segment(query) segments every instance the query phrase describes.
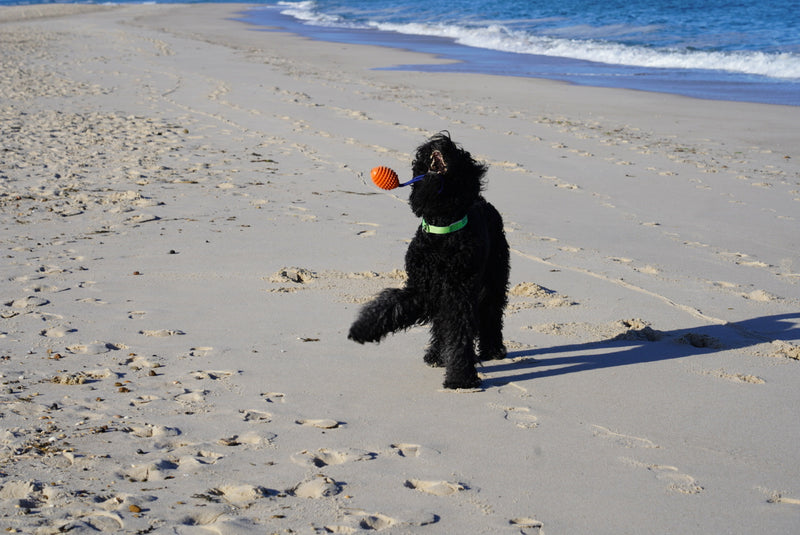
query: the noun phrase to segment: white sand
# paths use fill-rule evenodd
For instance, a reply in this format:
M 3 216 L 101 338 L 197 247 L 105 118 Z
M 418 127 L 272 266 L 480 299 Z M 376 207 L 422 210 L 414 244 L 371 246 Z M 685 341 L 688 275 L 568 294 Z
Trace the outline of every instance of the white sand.
M 399 51 L 315 42 L 226 20 L 240 5 L 113 7 L 42 6 L 0 9 L 0 241 L 3 256 L 0 298 L 0 531 L 15 533 L 221 533 L 622 534 L 796 533 L 800 526 L 800 360 L 800 108 L 702 101 L 525 79 L 378 71 L 369 68 L 434 59 Z M 512 289 L 505 331 L 511 358 L 483 366 L 484 390 L 472 394 L 441 391 L 442 372 L 421 362 L 428 333 L 422 327 L 368 347 L 347 342 L 346 333 L 359 305 L 384 286 L 402 284 L 402 255 L 417 223 L 405 204 L 406 190 L 385 194 L 367 182 L 371 166 L 390 165 L 407 179 L 411 151 L 428 136 L 443 129 L 491 166 L 487 196 L 504 215 L 512 248 Z

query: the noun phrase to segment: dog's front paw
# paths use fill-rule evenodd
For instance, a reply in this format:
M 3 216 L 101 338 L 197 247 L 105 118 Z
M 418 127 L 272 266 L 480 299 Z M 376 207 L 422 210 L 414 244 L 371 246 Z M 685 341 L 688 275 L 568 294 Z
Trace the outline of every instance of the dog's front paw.
M 483 361 L 494 360 L 499 360 L 504 359 L 507 355 L 507 350 L 505 346 L 501 345 L 501 346 L 497 348 L 487 349 L 481 349 L 479 355 L 479 360 Z
M 447 375 L 443 384 L 444 388 L 451 389 L 469 389 L 481 387 L 482 381 L 473 370 L 472 374 L 466 374 L 462 376 L 455 376 Z

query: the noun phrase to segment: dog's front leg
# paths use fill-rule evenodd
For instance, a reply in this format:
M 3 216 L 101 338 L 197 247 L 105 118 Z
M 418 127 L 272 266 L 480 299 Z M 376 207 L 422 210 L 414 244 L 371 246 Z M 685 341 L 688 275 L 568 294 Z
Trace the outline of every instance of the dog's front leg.
M 416 292 L 406 288 L 390 288 L 382 291 L 375 299 L 364 306 L 349 331 L 348 338 L 359 343 L 372 342 L 378 342 L 388 334 L 396 331 L 408 328 L 422 320 L 422 313 L 421 302 Z

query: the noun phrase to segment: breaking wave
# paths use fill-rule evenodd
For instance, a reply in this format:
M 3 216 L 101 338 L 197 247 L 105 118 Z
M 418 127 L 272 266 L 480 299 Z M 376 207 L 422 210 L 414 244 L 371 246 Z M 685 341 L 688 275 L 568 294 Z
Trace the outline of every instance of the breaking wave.
M 513 29 L 502 23 L 472 23 L 465 25 L 436 22 L 391 22 L 371 20 L 350 20 L 338 15 L 318 12 L 314 1 L 280 2 L 281 12 L 311 25 L 357 29 L 369 29 L 411 35 L 440 37 L 450 39 L 461 45 L 512 53 L 560 57 L 610 64 L 648 68 L 709 70 L 756 75 L 779 79 L 800 79 L 800 54 L 785 52 L 699 50 L 687 47 L 662 47 L 626 44 L 612 40 L 615 35 L 623 34 L 627 31 L 618 27 L 604 32 L 609 38 L 575 38 L 538 35 L 528 30 Z M 628 33 L 647 31 L 640 28 L 629 28 Z

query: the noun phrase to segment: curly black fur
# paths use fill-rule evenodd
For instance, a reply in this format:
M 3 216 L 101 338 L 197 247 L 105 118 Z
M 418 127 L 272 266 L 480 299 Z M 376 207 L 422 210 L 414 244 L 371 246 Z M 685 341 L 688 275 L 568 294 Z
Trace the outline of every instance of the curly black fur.
M 428 365 L 446 367 L 444 384 L 445 388 L 472 388 L 481 385 L 474 366 L 478 360 L 501 359 L 507 354 L 502 338 L 503 313 L 506 306 L 509 274 L 509 250 L 500 213 L 481 196 L 486 166 L 474 160 L 470 154 L 452 141 L 448 133 L 444 132 L 434 136 L 418 148 L 412 165 L 414 176 L 425 174 L 425 178 L 411 186 L 410 203 L 413 213 L 433 226 L 447 226 L 467 216 L 469 221 L 464 228 L 448 234 L 432 234 L 419 227 L 408 249 L 405 260 L 408 280 L 404 288 L 383 290 L 374 300 L 364 306 L 350 329 L 348 338 L 360 343 L 380 341 L 389 333 L 426 323 L 431 324 L 431 342 L 424 359 Z M 477 339 L 478 355 L 474 352 Z

